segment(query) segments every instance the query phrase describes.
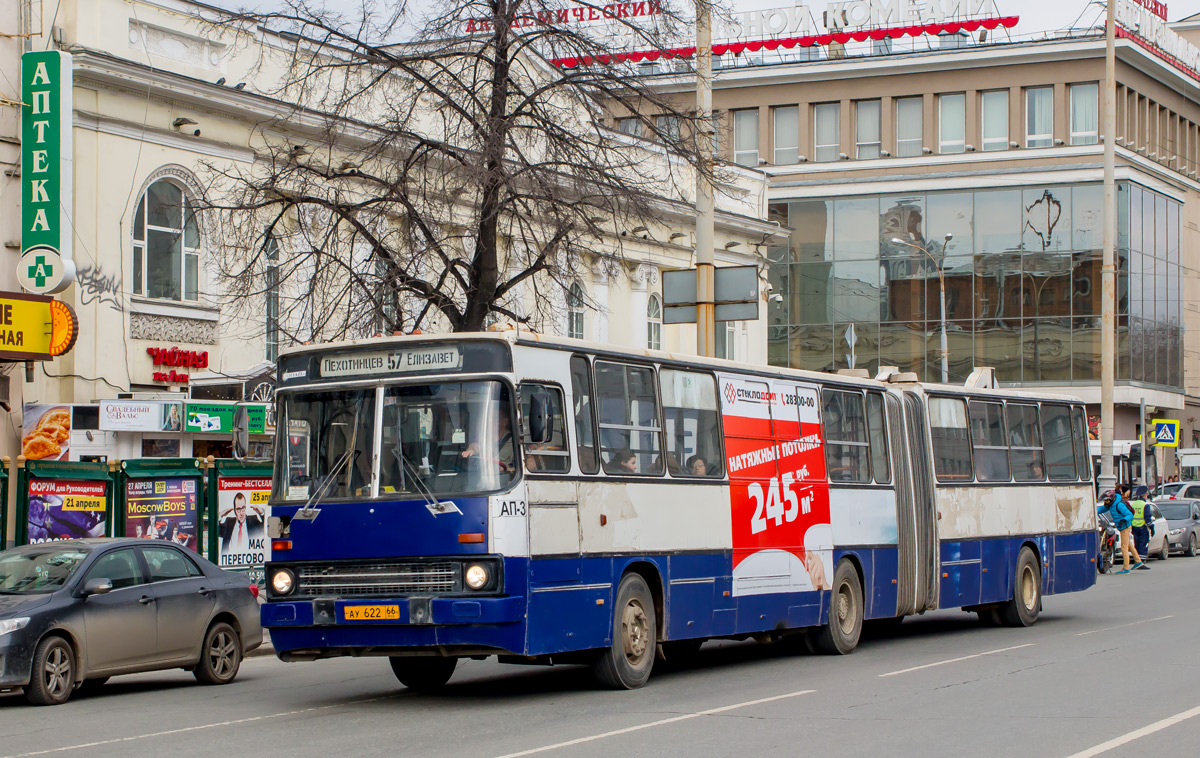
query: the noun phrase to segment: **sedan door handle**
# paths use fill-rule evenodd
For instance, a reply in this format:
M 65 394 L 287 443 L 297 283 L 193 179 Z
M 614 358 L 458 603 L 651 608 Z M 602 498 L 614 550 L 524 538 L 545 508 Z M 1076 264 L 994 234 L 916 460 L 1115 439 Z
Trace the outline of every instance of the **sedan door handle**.
M 140 603 L 144 605 L 154 602 L 155 598 L 151 596 L 142 596 L 139 600 Z
M 203 587 L 198 590 L 198 594 L 209 596 L 213 594 L 213 590 Z

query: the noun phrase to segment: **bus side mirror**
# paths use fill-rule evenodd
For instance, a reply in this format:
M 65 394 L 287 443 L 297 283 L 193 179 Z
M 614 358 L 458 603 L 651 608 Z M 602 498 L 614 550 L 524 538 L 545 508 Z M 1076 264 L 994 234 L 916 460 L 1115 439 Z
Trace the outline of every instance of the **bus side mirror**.
M 248 414 L 245 406 L 237 406 L 234 413 L 233 426 L 233 441 L 232 445 L 234 458 L 238 460 L 243 460 L 247 457 L 249 446 Z
M 535 444 L 544 444 L 549 442 L 553 434 L 553 423 L 550 408 L 550 398 L 548 393 L 538 392 L 531 395 L 529 409 L 529 419 L 530 441 Z

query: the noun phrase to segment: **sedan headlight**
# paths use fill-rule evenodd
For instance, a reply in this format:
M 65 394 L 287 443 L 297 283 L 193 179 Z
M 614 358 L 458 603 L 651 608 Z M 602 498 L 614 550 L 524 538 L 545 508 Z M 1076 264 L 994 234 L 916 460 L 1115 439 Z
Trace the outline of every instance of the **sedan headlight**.
M 287 595 L 293 591 L 295 584 L 295 578 L 293 573 L 287 569 L 280 569 L 272 574 L 271 581 L 271 585 L 274 592 L 278 595 Z
M 2 620 L 0 620 L 0 636 L 6 635 L 19 630 L 28 625 L 30 621 L 30 617 L 19 617 Z
M 1184 530 L 1181 528 L 1177 528 L 1179 529 L 1174 529 L 1170 530 L 1169 534 L 1173 536 L 1182 534 Z
M 478 564 L 472 564 L 466 570 L 464 576 L 467 586 L 473 590 L 479 590 L 487 586 L 490 580 L 490 573 L 485 565 Z

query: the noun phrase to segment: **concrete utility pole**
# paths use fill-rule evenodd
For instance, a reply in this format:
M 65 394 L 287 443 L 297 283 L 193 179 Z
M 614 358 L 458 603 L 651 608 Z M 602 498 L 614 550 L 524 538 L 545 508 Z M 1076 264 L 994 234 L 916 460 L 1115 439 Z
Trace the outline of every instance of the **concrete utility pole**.
M 697 0 L 696 26 L 697 112 L 699 123 L 699 165 L 696 188 L 696 283 L 697 355 L 711 357 L 715 355 L 715 292 L 714 279 L 715 269 L 714 248 L 715 227 L 714 194 L 710 179 L 713 163 L 712 149 L 714 130 L 712 115 L 712 90 L 711 8 L 708 0 Z
M 1114 388 L 1116 364 L 1116 291 L 1115 246 L 1117 234 L 1117 219 L 1115 173 L 1116 118 L 1115 0 L 1107 0 L 1104 106 L 1104 219 L 1102 265 L 1101 414 L 1101 471 L 1098 483 L 1101 492 L 1113 488 L 1116 483 L 1113 467 L 1114 412 Z

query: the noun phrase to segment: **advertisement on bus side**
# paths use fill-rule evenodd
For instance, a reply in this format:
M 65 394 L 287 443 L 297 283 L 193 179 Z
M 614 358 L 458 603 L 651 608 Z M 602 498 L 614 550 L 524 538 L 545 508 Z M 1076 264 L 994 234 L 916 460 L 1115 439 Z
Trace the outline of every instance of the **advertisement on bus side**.
M 179 478 L 131 479 L 126 484 L 126 497 L 125 532 L 126 536 L 170 541 L 199 552 L 198 478 Z
M 775 380 L 720 376 L 720 385 L 731 498 L 734 596 L 830 589 L 832 577 L 832 533 L 823 439 L 818 413 L 819 389 Z
M 270 477 L 231 477 L 223 476 L 218 478 L 218 545 L 219 565 L 224 568 L 243 567 L 260 567 L 270 560 L 270 544 L 266 536 L 265 527 L 269 513 L 268 504 L 272 481 Z

